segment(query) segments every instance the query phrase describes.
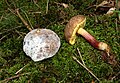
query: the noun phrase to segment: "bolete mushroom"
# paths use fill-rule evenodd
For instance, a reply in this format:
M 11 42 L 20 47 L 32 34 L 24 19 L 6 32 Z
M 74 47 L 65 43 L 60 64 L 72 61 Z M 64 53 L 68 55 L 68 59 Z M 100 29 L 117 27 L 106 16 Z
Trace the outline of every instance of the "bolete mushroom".
M 25 20 L 21 15 L 19 12 L 19 9 L 16 9 L 16 12 L 18 16 L 21 20 L 28 30 L 30 30 L 30 32 L 25 36 L 23 44 L 23 50 L 26 54 L 27 56 L 32 57 L 30 58 L 34 61 L 40 61 L 51 57 L 55 55 L 59 49 L 60 47 L 60 39 L 57 34 L 53 31 L 49 29 L 36 29 L 32 30 L 28 23 Z
M 107 51 L 105 52 L 109 53 L 109 49 L 110 50 L 108 45 L 106 43 L 97 41 L 97 40 L 84 29 L 83 29 L 86 23 L 86 17 L 83 15 L 78 15 L 73 17 L 72 17 L 68 23 L 67 24 L 64 31 L 65 37 L 68 42 L 72 45 L 75 43 L 76 35 L 76 33 L 82 35 L 94 48 L 98 48 L 96 49 Z
M 56 33 L 49 29 L 36 29 L 32 30 L 25 36 L 23 45 L 23 49 L 26 54 L 27 55 L 34 61 L 40 61 L 51 57 L 55 55 L 59 49 L 60 45 L 60 39 Z

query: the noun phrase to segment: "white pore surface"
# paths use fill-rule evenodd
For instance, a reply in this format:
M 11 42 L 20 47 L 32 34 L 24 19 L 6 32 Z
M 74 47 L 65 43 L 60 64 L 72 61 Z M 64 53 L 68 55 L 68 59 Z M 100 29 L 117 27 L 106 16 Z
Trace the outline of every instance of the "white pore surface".
M 51 30 L 47 29 L 35 29 L 31 31 L 25 36 L 23 44 L 23 49 L 26 54 L 27 55 L 34 61 L 40 61 L 51 57 L 55 55 L 59 49 L 60 45 L 60 39 L 56 33 Z

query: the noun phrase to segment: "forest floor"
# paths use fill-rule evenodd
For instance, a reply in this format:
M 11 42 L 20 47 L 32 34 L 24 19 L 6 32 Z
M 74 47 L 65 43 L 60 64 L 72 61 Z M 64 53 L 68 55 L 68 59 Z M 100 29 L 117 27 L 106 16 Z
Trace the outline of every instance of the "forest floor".
M 99 4 L 104 0 L 0 0 L 0 83 L 36 83 L 98 83 L 99 81 L 102 83 L 120 83 L 120 64 L 119 66 L 120 60 L 120 21 L 118 17 L 118 12 L 114 12 L 114 14 L 109 16 L 110 15 L 105 15 L 108 8 L 102 8 L 102 7 L 98 9 L 97 10 L 95 5 Z M 60 38 L 61 42 L 61 45 L 59 50 L 56 55 L 48 59 L 46 59 L 42 61 L 34 62 L 30 57 L 26 56 L 26 55 L 23 50 L 23 40 L 25 36 L 29 31 L 17 15 L 15 10 L 18 9 L 20 13 L 26 21 L 30 25 L 32 29 L 41 28 L 43 28 L 50 29 L 57 33 Z M 108 59 L 108 58 L 104 52 L 97 49 L 96 49 L 89 44 L 82 36 L 78 35 L 76 39 L 76 43 L 74 45 L 70 45 L 66 40 L 64 36 L 64 30 L 66 25 L 72 16 L 79 15 L 85 15 L 87 19 L 86 24 L 84 28 L 98 40 L 107 43 L 110 47 L 110 56 L 112 56 L 112 58 Z M 84 61 L 86 67 L 92 71 L 93 73 L 98 79 L 96 79 L 93 75 L 89 73 L 89 70 L 87 70 L 76 61 L 73 57 L 76 57 L 79 62 Z M 81 61 L 80 55 L 82 56 L 82 60 Z

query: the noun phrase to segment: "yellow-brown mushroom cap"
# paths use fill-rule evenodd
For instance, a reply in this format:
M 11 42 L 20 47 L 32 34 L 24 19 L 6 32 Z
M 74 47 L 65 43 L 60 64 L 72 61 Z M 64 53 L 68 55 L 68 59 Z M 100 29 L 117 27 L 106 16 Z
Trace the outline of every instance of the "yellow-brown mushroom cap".
M 82 15 L 78 15 L 73 17 L 72 17 L 68 23 L 67 24 L 64 31 L 65 37 L 68 42 L 72 45 L 75 43 L 76 35 L 77 32 L 79 28 L 83 28 L 85 25 L 86 21 L 86 17 Z

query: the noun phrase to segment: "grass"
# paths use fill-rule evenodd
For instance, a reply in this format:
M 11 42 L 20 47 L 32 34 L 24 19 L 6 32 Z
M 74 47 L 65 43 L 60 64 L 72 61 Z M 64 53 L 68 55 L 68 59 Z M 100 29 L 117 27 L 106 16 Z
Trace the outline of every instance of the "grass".
M 102 52 L 94 48 L 85 41 L 83 37 L 79 36 L 77 38 L 76 44 L 74 45 L 69 45 L 66 41 L 64 37 L 64 29 L 66 24 L 71 17 L 76 15 L 81 14 L 85 15 L 87 18 L 85 29 L 99 40 L 105 42 L 110 45 L 112 53 L 116 56 L 117 60 L 120 61 L 120 31 L 119 27 L 120 27 L 119 23 L 116 23 L 117 18 L 116 14 L 112 16 L 106 16 L 101 14 L 99 15 L 95 15 L 94 13 L 94 9 L 92 8 L 88 10 L 86 8 L 93 4 L 95 0 L 64 0 L 66 1 L 60 0 L 49 0 L 47 15 L 46 12 L 47 0 L 39 0 L 41 1 L 35 0 L 13 0 L 15 1 L 9 0 L 1 0 L 0 3 L 0 58 L 0 82 L 17 83 L 47 83 L 45 82 L 52 83 L 57 83 L 55 82 L 64 83 L 89 83 L 93 81 L 97 82 L 97 80 L 90 74 L 72 58 L 72 56 L 76 56 L 80 61 L 80 58 L 77 49 L 78 47 L 80 51 L 84 61 L 87 67 L 99 78 L 101 83 L 119 83 L 120 81 L 119 75 L 120 66 L 114 66 L 109 64 L 105 62 L 101 59 L 102 53 Z M 22 47 L 23 43 L 23 39 L 24 37 L 29 31 L 24 25 L 19 18 L 15 15 L 13 10 L 16 8 L 20 8 L 20 12 L 23 17 L 28 21 L 28 18 L 31 24 L 34 28 L 45 28 L 50 29 L 56 32 L 60 38 L 61 40 L 61 46 L 58 53 L 53 57 L 39 62 L 33 62 L 29 57 L 24 54 Z M 56 4 L 59 3 L 65 3 L 69 5 L 69 7 L 65 9 L 62 5 Z M 21 69 L 22 67 L 23 69 L 16 75 L 15 73 Z M 25 16 L 27 15 L 28 17 Z

